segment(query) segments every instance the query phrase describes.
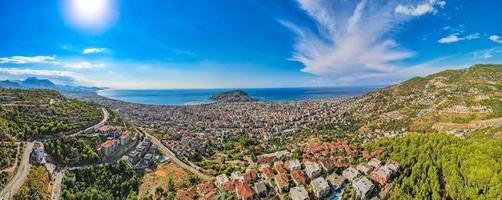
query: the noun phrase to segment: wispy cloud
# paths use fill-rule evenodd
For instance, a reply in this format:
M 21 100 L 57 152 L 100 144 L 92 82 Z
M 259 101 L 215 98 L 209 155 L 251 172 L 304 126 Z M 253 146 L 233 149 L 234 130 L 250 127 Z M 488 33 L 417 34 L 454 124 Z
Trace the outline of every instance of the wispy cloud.
M 74 69 L 84 69 L 103 68 L 105 65 L 101 63 L 94 63 L 86 61 L 64 61 L 60 60 L 53 56 L 31 56 L 33 57 L 25 56 L 13 56 L 11 57 L 6 57 L 0 58 L 0 63 L 3 64 L 14 64 L 18 65 L 31 64 L 49 64 L 57 66 Z
M 57 62 L 55 57 L 51 56 L 31 56 L 33 57 L 25 56 L 14 56 L 10 57 L 4 57 L 0 58 L 0 63 L 4 64 L 8 63 L 19 64 L 30 64 L 49 63 L 55 63 Z
M 481 34 L 477 33 L 470 34 L 464 37 L 460 37 L 458 36 L 459 34 L 457 33 L 453 33 L 455 34 L 451 34 L 446 37 L 442 38 L 438 40 L 438 43 L 446 44 L 449 43 L 453 43 L 465 40 L 468 40 L 479 39 Z
M 501 44 L 502 42 L 502 37 L 501 37 L 497 35 L 491 35 L 489 38 L 491 41 Z
M 419 16 L 424 15 L 430 13 L 436 13 L 437 11 L 436 6 L 442 8 L 446 5 L 445 1 L 430 0 L 421 3 L 417 5 L 404 5 L 400 4 L 395 8 L 395 12 L 398 14 L 414 16 Z
M 300 62 L 305 66 L 301 71 L 338 80 L 347 79 L 358 79 L 363 77 L 380 76 L 394 72 L 399 69 L 394 67 L 394 63 L 412 57 L 414 53 L 399 46 L 389 35 L 413 16 L 397 13 L 396 8 L 400 6 L 400 1 L 388 1 L 382 2 L 364 0 L 357 2 L 353 1 L 335 0 L 297 0 L 299 5 L 311 18 L 317 26 L 317 31 L 298 26 L 288 21 L 279 21 L 297 35 L 297 40 L 291 60 Z M 438 5 L 436 1 L 426 1 L 427 4 Z
M 81 52 L 84 54 L 94 54 L 103 52 L 107 50 L 106 48 L 89 48 L 85 49 Z
M 106 65 L 99 63 L 92 63 L 84 61 L 84 62 L 66 63 L 63 64 L 63 66 L 67 68 L 78 69 L 91 69 L 98 68 L 102 68 Z

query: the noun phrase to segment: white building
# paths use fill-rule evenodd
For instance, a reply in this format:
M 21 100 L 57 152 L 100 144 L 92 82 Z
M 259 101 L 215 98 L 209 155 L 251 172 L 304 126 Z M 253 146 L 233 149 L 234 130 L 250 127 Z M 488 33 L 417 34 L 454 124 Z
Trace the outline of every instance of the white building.
M 317 199 L 321 199 L 329 195 L 331 190 L 330 191 L 330 187 L 328 183 L 322 176 L 311 181 L 311 185 L 315 196 Z
M 307 191 L 304 186 L 299 186 L 291 188 L 289 194 L 292 200 L 309 200 L 308 192 Z
M 313 179 L 319 177 L 321 174 L 322 170 L 319 164 L 312 162 L 310 162 L 305 164 L 305 171 L 307 175 L 310 179 Z

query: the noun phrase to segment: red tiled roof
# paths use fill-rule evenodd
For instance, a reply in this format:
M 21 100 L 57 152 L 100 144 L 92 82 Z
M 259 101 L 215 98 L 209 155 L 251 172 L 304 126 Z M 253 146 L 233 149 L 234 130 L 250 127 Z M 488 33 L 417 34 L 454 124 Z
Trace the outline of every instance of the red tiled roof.
M 243 174 L 244 183 L 245 182 L 249 182 L 247 181 L 253 180 L 257 178 L 257 173 L 254 171 L 249 171 L 251 172 L 247 172 Z
M 202 194 L 206 194 L 215 188 L 212 182 L 210 182 L 206 183 L 198 184 L 197 187 L 198 191 Z
M 269 163 L 273 161 L 275 157 L 273 156 L 260 156 L 262 157 L 258 157 L 258 163 Z
M 268 178 L 269 176 L 269 178 L 274 176 L 274 174 L 271 168 L 269 167 L 264 167 L 263 169 L 262 167 L 262 171 Z
M 182 200 L 193 200 L 195 196 L 195 194 L 193 190 L 193 188 L 190 188 L 186 190 L 182 189 L 181 189 L 177 191 L 177 196 L 176 194 L 177 199 Z
M 254 193 L 252 189 L 246 184 L 242 183 L 238 183 L 236 186 L 236 191 L 239 197 L 242 198 L 246 199 L 250 198 L 254 196 Z
M 279 163 L 277 161 L 274 165 L 274 166 L 278 173 L 283 174 L 284 174 L 288 171 L 287 170 L 285 166 L 283 163 Z
M 108 148 L 114 145 L 116 141 L 117 140 L 115 140 L 111 139 L 113 140 L 108 140 L 105 142 L 101 144 L 101 148 Z
M 223 185 L 224 189 L 230 192 L 233 192 L 235 190 L 236 182 L 235 180 L 232 180 L 228 182 Z
M 218 191 L 217 189 L 214 189 L 212 190 L 202 197 L 201 196 L 200 200 L 212 200 L 214 196 L 215 197 L 217 195 Z
M 292 179 L 296 181 L 296 182 L 300 184 L 304 184 L 306 183 L 306 179 L 302 170 L 296 169 L 291 172 Z

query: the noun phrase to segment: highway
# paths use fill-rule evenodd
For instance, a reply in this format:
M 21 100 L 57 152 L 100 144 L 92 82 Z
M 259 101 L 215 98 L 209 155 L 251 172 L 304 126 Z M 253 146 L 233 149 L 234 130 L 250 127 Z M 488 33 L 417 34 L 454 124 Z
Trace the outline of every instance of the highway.
M 204 180 L 209 180 L 213 179 L 213 177 L 203 173 L 189 165 L 182 161 L 178 159 L 174 153 L 163 144 L 155 137 L 151 135 L 145 131 L 141 128 L 136 128 L 141 132 L 143 133 L 147 136 L 151 138 L 152 143 L 156 144 L 159 148 L 159 149 L 163 154 L 167 156 L 174 162 L 181 167 L 187 170 L 201 178 L 206 179 Z
M 29 173 L 30 169 L 31 166 L 29 162 L 30 160 L 30 156 L 33 146 L 33 142 L 28 142 L 25 146 L 20 164 L 13 178 L 8 182 L 4 188 L 0 193 L 0 198 L 7 199 L 12 199 L 12 196 L 18 192 L 18 191 L 26 179 Z

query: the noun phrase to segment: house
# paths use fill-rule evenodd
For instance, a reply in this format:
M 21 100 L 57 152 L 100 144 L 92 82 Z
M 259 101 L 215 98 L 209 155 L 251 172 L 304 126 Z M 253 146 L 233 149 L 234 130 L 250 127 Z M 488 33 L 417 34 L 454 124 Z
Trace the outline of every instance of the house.
M 261 156 L 257 158 L 257 162 L 260 164 L 262 164 L 271 163 L 275 158 L 275 156 L 265 155 L 266 156 Z
M 111 137 L 108 137 L 106 142 L 102 143 L 98 149 L 97 148 L 98 152 L 101 152 L 104 156 L 108 156 L 109 155 L 115 151 L 117 145 L 117 141 Z
M 129 131 L 125 131 L 124 133 L 123 131 L 119 139 L 120 143 L 120 145 L 123 145 L 121 146 L 129 144 L 131 141 L 131 136 Z
M 322 160 L 321 165 L 322 169 L 327 173 L 328 173 L 332 172 L 335 168 L 335 166 L 333 162 L 331 160 L 327 159 L 323 161 Z
M 229 180 L 226 174 L 221 174 L 217 176 L 216 175 L 215 181 L 215 185 L 219 188 L 223 187 L 224 184 L 228 182 L 229 182 Z
M 265 167 L 261 169 L 262 172 L 265 179 L 270 179 L 274 177 L 274 173 L 272 169 L 269 167 Z
M 138 152 L 135 150 L 131 151 L 128 155 L 128 159 L 131 164 L 133 164 L 137 163 L 140 159 L 139 152 Z
M 105 137 L 117 137 L 119 136 L 121 132 L 120 128 L 113 126 L 109 125 L 106 125 L 99 127 L 96 131 L 100 136 Z
M 329 195 L 330 191 L 330 187 L 328 183 L 322 176 L 311 181 L 311 183 L 312 189 L 314 194 L 317 199 L 321 199 Z
M 397 172 L 399 168 L 399 163 L 398 163 L 395 161 L 391 161 L 393 160 L 389 161 L 386 165 L 387 167 L 393 171 L 395 172 L 393 173 L 397 173 Z
M 350 180 L 352 180 L 360 175 L 359 171 L 358 171 L 352 167 L 350 167 L 346 169 L 342 172 L 342 176 L 347 179 Z
M 326 177 L 326 179 L 330 185 L 334 190 L 338 190 L 339 189 L 345 184 L 346 180 L 346 178 L 335 173 L 332 174 Z
M 362 173 L 367 175 L 370 174 L 373 169 L 374 168 L 370 166 L 363 163 L 363 164 L 358 165 L 356 168 L 356 169 Z
M 379 167 L 380 167 L 382 162 L 379 160 L 375 158 L 373 158 L 369 160 L 367 164 L 368 165 L 374 168 L 375 169 Z
M 289 189 L 289 183 L 287 178 L 284 174 L 280 174 L 276 176 L 275 175 L 275 179 L 276 191 L 279 193 L 287 192 Z
M 260 182 L 255 183 L 254 188 L 254 192 L 255 190 L 256 194 L 262 197 L 264 197 L 268 195 L 267 187 L 266 186 L 264 182 L 262 181 L 258 181 Z
M 256 180 L 257 178 L 257 172 L 254 170 L 246 170 L 248 171 L 243 174 L 242 175 L 243 182 L 248 183 L 251 181 Z
M 140 145 L 136 147 L 136 151 L 140 154 L 140 157 L 144 156 L 146 154 L 147 150 L 144 146 Z
M 235 189 L 238 199 L 245 200 L 252 200 L 254 196 L 254 192 L 247 184 L 243 183 L 237 183 L 235 187 Z
M 293 160 L 289 160 L 287 164 L 288 165 L 288 169 L 291 171 L 294 171 L 292 170 L 296 169 L 300 170 L 301 168 L 301 164 L 299 160 L 297 159 Z
M 318 163 L 310 162 L 305 164 L 305 171 L 307 175 L 310 179 L 313 179 L 320 176 L 322 171 Z
M 147 153 L 143 158 L 142 162 L 143 166 L 151 166 L 149 165 L 153 164 L 153 155 L 149 153 Z
M 33 161 L 36 163 L 41 164 L 45 163 L 44 148 L 43 143 L 36 141 L 33 144 L 33 146 L 32 151 L 30 156 L 32 161 Z
M 235 171 L 231 173 L 230 179 L 240 181 L 242 182 L 243 180 L 243 175 L 239 172 Z
M 218 190 L 216 188 L 212 190 L 200 198 L 198 199 L 201 200 L 213 200 L 216 196 L 218 194 Z
M 193 200 L 195 197 L 195 192 L 192 186 L 191 188 L 184 190 L 186 189 L 181 189 L 176 192 L 176 198 L 179 200 Z
M 369 199 L 374 188 L 375 188 L 374 184 L 367 178 L 365 177 L 361 177 L 356 179 L 352 182 L 352 184 L 353 188 L 356 195 L 356 198 L 361 199 Z
M 159 150 L 159 147 L 157 145 L 153 144 L 152 144 L 149 149 L 149 152 L 152 154 L 158 154 Z
M 283 163 L 284 162 L 277 161 L 279 162 L 275 162 L 274 165 L 275 170 L 280 174 L 285 174 L 287 173 L 287 169 Z
M 290 193 L 289 191 L 289 196 L 290 196 L 292 200 L 309 200 L 308 192 L 307 191 L 304 186 L 299 186 L 291 188 Z
M 298 169 L 293 169 L 291 173 L 291 177 L 293 181 L 297 186 L 304 185 L 306 184 L 306 178 L 302 170 Z
M 226 182 L 223 186 L 224 189 L 230 193 L 235 192 L 235 188 L 237 183 L 237 181 L 233 180 Z
M 206 183 L 202 183 L 197 185 L 197 190 L 201 197 L 202 196 L 203 196 L 207 194 L 215 189 L 215 187 L 212 182 L 208 182 Z
M 376 170 L 372 173 L 371 174 L 371 178 L 380 184 L 384 186 L 386 185 L 391 177 L 394 173 L 394 171 L 390 169 L 388 165 L 384 165 Z

